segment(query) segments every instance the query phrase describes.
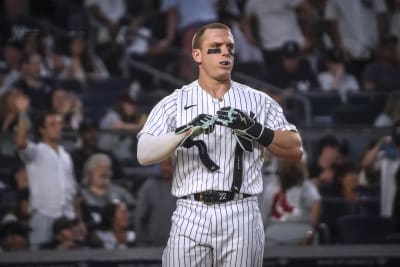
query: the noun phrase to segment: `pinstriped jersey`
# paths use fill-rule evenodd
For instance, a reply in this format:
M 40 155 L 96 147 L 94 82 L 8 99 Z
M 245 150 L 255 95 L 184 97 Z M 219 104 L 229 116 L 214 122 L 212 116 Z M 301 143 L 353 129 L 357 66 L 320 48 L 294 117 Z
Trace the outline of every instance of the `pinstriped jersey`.
M 265 93 L 251 88 L 245 85 L 232 81 L 230 89 L 225 94 L 222 99 L 216 99 L 200 87 L 197 80 L 190 84 L 186 85 L 163 98 L 152 110 L 143 128 L 138 135 L 138 139 L 143 132 L 155 136 L 173 132 L 178 127 L 186 124 L 200 114 L 214 115 L 222 108 L 228 106 L 242 110 L 248 114 L 253 113 L 258 122 L 273 130 L 297 130 L 295 126 L 287 122 L 280 105 Z M 233 179 L 234 164 L 236 141 L 233 130 L 227 127 L 216 125 L 214 131 L 209 134 L 203 134 L 195 138 L 195 140 L 203 140 L 207 146 L 209 157 L 221 168 L 214 172 L 209 171 L 200 160 L 198 150 L 195 146 L 190 148 L 178 147 L 173 155 L 174 161 L 174 176 L 172 190 L 174 196 L 179 197 L 207 190 L 215 190 L 230 191 Z M 243 180 L 240 192 L 250 194 L 259 194 L 263 189 L 261 172 L 264 146 L 253 140 L 253 152 L 243 151 Z

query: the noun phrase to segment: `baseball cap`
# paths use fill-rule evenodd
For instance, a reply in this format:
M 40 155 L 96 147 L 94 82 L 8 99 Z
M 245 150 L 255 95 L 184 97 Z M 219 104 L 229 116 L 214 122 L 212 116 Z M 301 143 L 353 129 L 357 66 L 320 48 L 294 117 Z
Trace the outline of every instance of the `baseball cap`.
M 62 230 L 71 228 L 75 225 L 75 221 L 64 216 L 63 216 L 56 219 L 53 224 L 53 234 L 57 234 L 62 231 Z
M 294 41 L 288 41 L 284 43 L 282 47 L 282 52 L 283 56 L 289 58 L 293 58 L 297 57 L 300 53 L 300 47 L 298 43 Z

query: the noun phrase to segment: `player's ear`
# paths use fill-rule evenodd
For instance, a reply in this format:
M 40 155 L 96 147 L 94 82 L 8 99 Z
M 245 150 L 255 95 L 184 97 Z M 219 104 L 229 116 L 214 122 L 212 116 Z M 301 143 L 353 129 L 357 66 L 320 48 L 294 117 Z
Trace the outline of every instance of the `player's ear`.
M 192 56 L 195 62 L 199 64 L 201 63 L 201 53 L 200 49 L 193 49 L 192 52 Z

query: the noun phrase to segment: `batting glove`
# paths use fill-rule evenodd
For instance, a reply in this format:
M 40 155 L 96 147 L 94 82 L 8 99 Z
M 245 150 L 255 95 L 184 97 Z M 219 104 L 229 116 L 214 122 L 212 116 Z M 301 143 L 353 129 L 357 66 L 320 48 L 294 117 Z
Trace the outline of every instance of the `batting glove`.
M 214 131 L 215 125 L 215 121 L 216 117 L 206 114 L 200 114 L 192 120 L 192 121 L 185 125 L 178 127 L 175 131 L 176 134 L 181 134 L 189 130 L 190 130 L 190 133 L 185 136 L 178 145 L 179 146 L 185 146 L 188 140 L 193 140 L 193 139 L 201 134 L 206 133 L 204 134 L 209 134 Z
M 215 123 L 221 125 L 234 129 L 236 134 L 239 138 L 239 144 L 243 147 L 244 144 L 240 144 L 240 138 L 244 138 L 246 140 L 255 140 L 265 146 L 269 146 L 274 137 L 274 131 L 270 129 L 265 127 L 249 116 L 242 111 L 231 107 L 224 107 L 217 112 L 217 118 Z

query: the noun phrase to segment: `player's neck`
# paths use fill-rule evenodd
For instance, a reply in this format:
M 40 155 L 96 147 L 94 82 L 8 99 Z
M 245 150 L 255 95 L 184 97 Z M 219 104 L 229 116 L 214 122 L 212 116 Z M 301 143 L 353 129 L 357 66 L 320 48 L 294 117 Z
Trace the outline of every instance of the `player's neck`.
M 224 81 L 223 82 L 212 79 L 199 79 L 198 81 L 202 89 L 206 91 L 208 93 L 213 97 L 217 99 L 222 98 L 224 95 L 229 89 L 231 85 L 231 81 L 230 80 Z

